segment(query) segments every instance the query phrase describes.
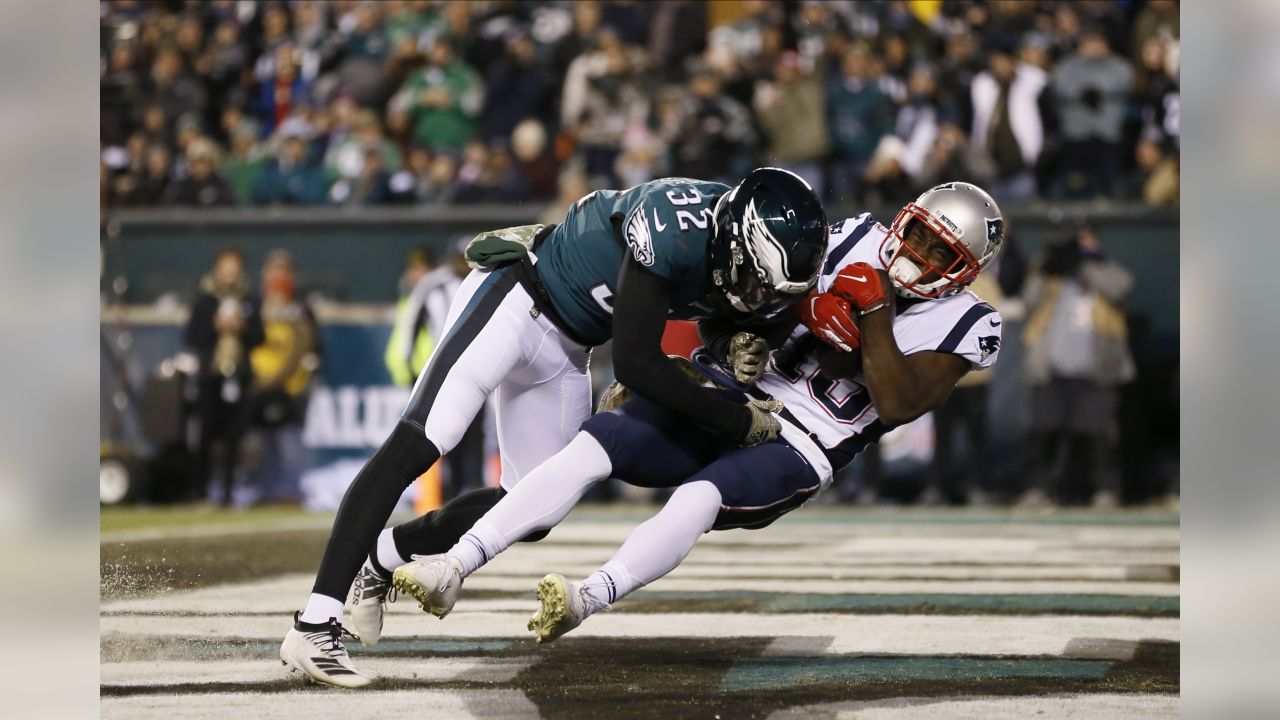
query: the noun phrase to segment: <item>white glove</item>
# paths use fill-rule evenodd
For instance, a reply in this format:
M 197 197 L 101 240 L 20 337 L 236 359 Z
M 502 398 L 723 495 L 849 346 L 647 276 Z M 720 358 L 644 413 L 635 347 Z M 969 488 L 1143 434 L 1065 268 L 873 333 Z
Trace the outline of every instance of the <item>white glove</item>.
M 727 359 L 734 372 L 736 379 L 743 383 L 752 383 L 759 379 L 764 372 L 769 353 L 768 345 L 763 338 L 748 332 L 739 332 L 733 336 L 729 347 Z
M 770 400 L 750 399 L 746 405 L 751 414 L 751 423 L 747 433 L 741 440 L 742 447 L 749 447 L 776 440 L 782 429 L 780 422 L 771 414 L 783 410 L 783 402 L 776 400 Z

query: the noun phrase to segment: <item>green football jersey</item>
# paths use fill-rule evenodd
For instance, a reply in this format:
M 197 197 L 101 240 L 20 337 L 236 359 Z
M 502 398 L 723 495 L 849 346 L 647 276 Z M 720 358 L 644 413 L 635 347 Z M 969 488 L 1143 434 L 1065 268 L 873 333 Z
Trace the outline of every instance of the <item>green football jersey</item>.
M 644 183 L 623 191 L 601 190 L 588 194 L 571 207 L 565 219 L 537 249 L 537 271 L 558 313 L 578 338 L 592 345 L 600 345 L 612 336 L 612 306 L 625 250 L 651 272 L 671 281 L 676 289 L 669 312 L 671 319 L 701 319 L 714 312 L 701 302 L 711 289 L 707 260 L 708 246 L 713 230 L 712 212 L 716 201 L 731 189 L 724 184 L 683 178 L 665 178 Z

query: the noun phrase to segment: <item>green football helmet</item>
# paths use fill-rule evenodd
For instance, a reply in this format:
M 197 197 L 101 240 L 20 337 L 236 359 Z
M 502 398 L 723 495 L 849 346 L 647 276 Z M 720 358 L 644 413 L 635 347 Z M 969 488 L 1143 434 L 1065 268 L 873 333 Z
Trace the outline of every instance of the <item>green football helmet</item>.
M 752 171 L 744 180 L 718 200 L 714 210 L 714 230 L 709 247 L 709 261 L 715 293 L 723 300 L 719 305 L 733 317 L 769 318 L 776 316 L 815 287 L 827 243 L 828 222 L 820 202 L 810 186 L 796 174 L 779 168 L 763 167 Z

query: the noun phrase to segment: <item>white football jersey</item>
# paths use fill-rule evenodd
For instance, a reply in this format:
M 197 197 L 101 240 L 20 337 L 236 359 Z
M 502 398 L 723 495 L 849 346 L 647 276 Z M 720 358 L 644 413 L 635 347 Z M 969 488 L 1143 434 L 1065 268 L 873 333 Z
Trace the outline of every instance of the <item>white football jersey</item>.
M 831 378 L 823 374 L 813 353 L 824 343 L 800 324 L 783 346 L 772 353 L 767 371 L 757 383 L 757 388 L 782 401 L 788 410 L 821 445 L 834 471 L 848 464 L 861 449 L 891 429 L 880 422 L 861 373 L 851 378 Z M 946 298 L 934 300 L 910 300 L 898 296 L 894 332 L 899 349 L 906 355 L 926 351 L 954 353 L 968 360 L 974 370 L 993 365 L 999 352 L 1002 320 L 998 312 L 971 291 L 963 291 Z M 829 233 L 827 254 L 818 283 L 818 290 L 826 292 L 841 268 L 855 262 L 865 262 L 880 269 L 886 266 L 880 250 L 888 230 L 866 213 L 833 225 Z

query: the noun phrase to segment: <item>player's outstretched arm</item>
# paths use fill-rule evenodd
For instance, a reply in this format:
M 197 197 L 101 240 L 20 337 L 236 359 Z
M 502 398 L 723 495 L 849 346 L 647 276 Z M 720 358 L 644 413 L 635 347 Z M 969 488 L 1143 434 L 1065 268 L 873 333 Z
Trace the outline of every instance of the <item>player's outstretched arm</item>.
M 661 350 L 661 342 L 673 293 L 670 282 L 647 270 L 629 255 L 624 262 L 614 306 L 613 321 L 613 354 L 615 374 L 620 383 L 667 409 L 685 416 L 714 432 L 733 439 L 745 438 L 751 426 L 752 416 L 746 406 L 723 398 L 700 386 L 682 372 Z

